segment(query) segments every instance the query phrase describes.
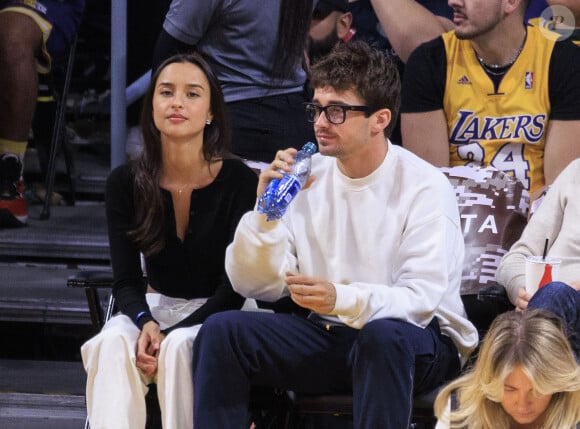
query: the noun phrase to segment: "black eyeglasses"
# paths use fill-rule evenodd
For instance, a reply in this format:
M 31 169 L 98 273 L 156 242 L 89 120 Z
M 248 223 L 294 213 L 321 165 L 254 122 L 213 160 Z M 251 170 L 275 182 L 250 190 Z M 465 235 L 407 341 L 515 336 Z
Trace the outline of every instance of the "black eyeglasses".
M 331 123 L 337 125 L 344 123 L 346 119 L 346 111 L 362 111 L 368 113 L 373 111 L 372 107 L 364 106 L 356 106 L 336 104 L 330 104 L 324 107 L 313 103 L 304 103 L 308 121 L 312 123 L 316 122 L 320 116 L 321 113 L 324 112 L 327 120 Z

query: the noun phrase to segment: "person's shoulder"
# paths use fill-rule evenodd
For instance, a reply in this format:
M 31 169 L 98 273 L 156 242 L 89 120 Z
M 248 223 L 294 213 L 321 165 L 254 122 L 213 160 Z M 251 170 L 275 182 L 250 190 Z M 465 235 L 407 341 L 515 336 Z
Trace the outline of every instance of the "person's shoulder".
M 108 198 L 125 198 L 127 197 L 132 198 L 134 184 L 135 182 L 135 164 L 134 160 L 116 167 L 109 173 L 106 181 L 105 192 Z
M 576 171 L 580 170 L 580 158 L 575 158 L 577 159 L 572 160 L 567 168 L 574 169 L 572 170 Z
M 577 158 L 569 163 L 561 172 L 556 179 L 557 182 L 559 178 L 562 180 L 570 181 L 573 183 L 580 183 L 580 158 Z
M 329 156 L 323 155 L 319 153 L 315 153 L 312 157 L 311 170 L 311 174 L 319 178 L 326 173 L 330 171 L 330 169 L 336 162 L 336 158 Z
M 389 149 L 393 158 L 393 162 L 390 174 L 394 174 L 397 185 L 408 195 L 412 195 L 415 202 L 420 201 L 423 208 L 427 205 L 434 210 L 434 202 L 445 208 L 453 207 L 456 201 L 455 194 L 449 180 L 441 170 L 403 147 L 392 145 Z
M 559 76 L 560 73 L 571 72 L 575 74 L 580 66 L 580 51 L 579 46 L 574 43 L 570 38 L 556 41 L 552 39 L 551 40 L 543 33 L 537 38 L 543 39 L 544 43 L 548 43 L 553 45 L 553 47 L 550 58 L 550 73 Z M 529 32 L 534 30 L 540 32 L 532 26 Z
M 247 165 L 243 160 L 238 158 L 233 157 L 231 158 L 224 158 L 223 161 L 223 168 L 224 168 L 228 178 L 232 179 L 235 181 L 257 183 L 258 177 L 259 172 Z
M 120 165 L 112 169 L 108 176 L 107 181 L 109 183 L 115 183 L 119 184 L 123 183 L 124 184 L 133 180 L 135 175 L 135 169 L 134 162 L 131 161 Z
M 443 37 L 445 35 L 440 35 L 433 39 L 420 44 L 411 54 L 405 66 L 405 76 L 407 76 L 409 70 L 413 70 L 418 68 L 429 67 L 435 67 L 445 62 L 446 53 L 445 50 L 445 45 Z
M 554 43 L 554 48 L 552 58 L 558 54 L 565 57 L 569 57 L 577 62 L 580 57 L 580 51 L 579 46 L 575 44 L 572 40 L 568 39 L 564 39 L 566 40 L 561 40 Z
M 436 180 L 445 179 L 445 177 L 439 169 L 407 149 L 403 147 L 395 145 L 391 145 L 389 149 L 395 152 L 399 162 L 404 170 L 418 178 L 423 177 L 428 177 L 433 178 Z
M 390 149 L 394 151 L 395 163 L 394 169 L 398 181 L 409 189 L 413 189 L 418 192 L 427 192 L 431 194 L 446 198 L 453 193 L 452 187 L 449 181 L 443 172 L 438 168 L 403 147 L 393 145 Z
M 422 43 L 415 49 L 413 53 L 418 53 L 421 55 L 426 55 L 436 53 L 436 54 L 442 52 L 444 49 L 444 38 L 451 33 L 444 33 L 428 41 Z

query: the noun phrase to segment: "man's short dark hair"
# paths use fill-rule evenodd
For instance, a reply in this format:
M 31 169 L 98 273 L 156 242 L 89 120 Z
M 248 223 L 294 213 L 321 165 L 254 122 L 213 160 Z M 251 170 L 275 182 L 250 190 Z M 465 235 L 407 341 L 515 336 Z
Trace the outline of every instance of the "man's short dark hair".
M 340 44 L 313 66 L 311 72 L 311 85 L 313 89 L 329 86 L 338 91 L 352 90 L 362 98 L 365 104 L 376 110 L 387 108 L 391 110 L 392 116 L 391 122 L 385 130 L 385 135 L 389 138 L 395 125 L 399 110 L 401 88 L 398 70 L 394 62 L 384 53 L 359 40 L 344 44 Z

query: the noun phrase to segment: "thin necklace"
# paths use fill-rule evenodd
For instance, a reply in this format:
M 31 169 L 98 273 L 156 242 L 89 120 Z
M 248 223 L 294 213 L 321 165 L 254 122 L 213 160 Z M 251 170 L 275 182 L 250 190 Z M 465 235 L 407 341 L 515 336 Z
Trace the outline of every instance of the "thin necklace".
M 183 194 L 190 195 L 193 189 L 196 189 L 197 184 L 191 182 L 189 183 L 187 183 L 177 188 L 178 197 L 179 196 L 181 196 Z M 184 192 L 187 191 L 189 192 Z
M 172 189 L 178 194 L 176 195 L 181 196 L 182 195 L 184 190 L 188 187 L 192 185 L 188 183 L 185 184 L 180 186 L 175 185 L 168 189 L 174 188 Z
M 503 75 L 507 70 L 507 69 L 513 65 L 519 56 L 522 51 L 526 41 L 527 37 L 527 30 L 528 29 L 524 28 L 524 37 L 522 42 L 519 48 L 512 59 L 508 63 L 504 64 L 489 64 L 474 50 L 476 57 L 478 61 L 486 70 L 492 74 L 497 75 Z
M 512 65 L 506 65 L 505 68 L 500 68 L 494 69 L 488 68 L 486 64 L 481 64 L 485 71 L 487 73 L 494 76 L 503 76 L 511 66 Z

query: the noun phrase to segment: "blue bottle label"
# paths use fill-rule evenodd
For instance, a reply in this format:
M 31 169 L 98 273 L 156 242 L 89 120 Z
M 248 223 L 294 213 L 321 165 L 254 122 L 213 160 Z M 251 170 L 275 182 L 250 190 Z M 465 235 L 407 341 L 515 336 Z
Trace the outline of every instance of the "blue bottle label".
M 277 187 L 275 195 L 275 204 L 278 205 L 282 204 L 285 206 L 289 204 L 301 189 L 301 186 L 299 182 L 296 177 L 289 175 L 285 175 L 280 181 Z

